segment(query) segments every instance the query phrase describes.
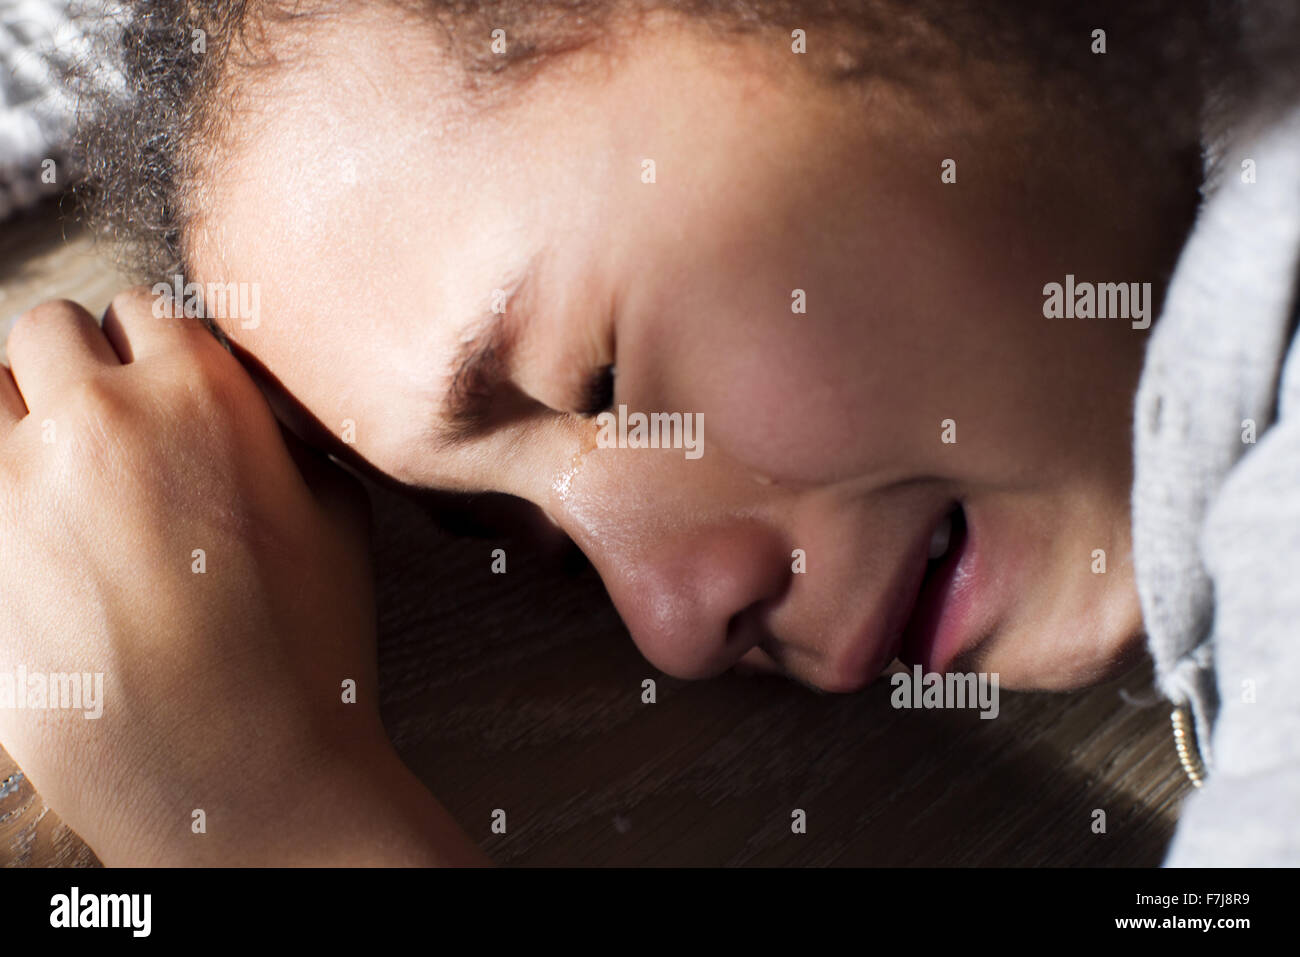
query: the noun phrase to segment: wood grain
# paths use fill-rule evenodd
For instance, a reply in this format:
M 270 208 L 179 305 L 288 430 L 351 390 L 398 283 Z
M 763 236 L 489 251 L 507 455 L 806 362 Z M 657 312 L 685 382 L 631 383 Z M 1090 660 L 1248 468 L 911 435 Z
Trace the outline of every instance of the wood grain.
M 1175 760 L 1165 706 L 1151 703 L 1150 668 L 1144 664 L 1118 681 L 1078 694 L 1003 694 L 999 719 L 981 721 L 975 712 L 893 710 L 883 681 L 853 696 L 820 695 L 778 679 L 731 675 L 692 684 L 662 676 L 638 655 L 592 572 L 512 543 L 453 537 L 444 533 L 421 504 L 375 488 L 374 554 L 380 604 L 380 668 L 384 719 L 400 754 L 496 861 L 514 865 L 1109 866 L 1159 864 L 1188 786 Z M 0 317 L 7 319 L 46 297 L 73 297 L 97 313 L 121 282 L 82 234 L 62 226 L 50 205 L 23 220 L 0 225 Z M 18 768 L 0 751 L 0 861 L 12 866 L 94 866 L 94 854 L 49 811 Z M 490 574 L 490 551 L 499 545 L 509 550 L 508 575 Z M 657 681 L 658 703 L 642 704 L 642 680 Z M 791 833 L 792 810 L 807 812 L 807 834 Z M 496 809 L 506 811 L 507 834 L 490 833 Z M 1106 833 L 1092 833 L 1095 809 L 1106 811 Z

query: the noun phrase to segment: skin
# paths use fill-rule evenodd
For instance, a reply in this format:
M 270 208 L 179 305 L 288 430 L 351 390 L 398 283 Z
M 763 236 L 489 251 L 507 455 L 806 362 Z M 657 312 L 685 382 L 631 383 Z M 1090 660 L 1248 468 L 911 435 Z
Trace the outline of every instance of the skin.
M 573 539 L 598 568 L 636 643 L 655 666 L 680 677 L 709 677 L 743 662 L 831 692 L 860 689 L 887 663 L 872 653 L 909 550 L 956 500 L 978 532 L 981 593 L 954 669 L 999 671 L 1004 686 L 1066 688 L 1098 679 L 1123 662 L 1141 634 L 1128 543 L 1129 413 L 1145 340 L 1124 321 L 1045 321 L 1041 286 L 1064 277 L 1159 281 L 1170 265 L 1192 207 L 1167 202 L 1187 184 L 1163 166 L 1144 172 L 1104 130 L 1012 98 L 977 122 L 962 92 L 994 75 L 936 79 L 926 99 L 878 86 L 833 89 L 814 83 L 784 42 L 719 43 L 665 17 L 552 65 L 490 109 L 465 104 L 433 36 L 374 7 L 310 29 L 310 57 L 250 79 L 200 192 L 202 213 L 189 237 L 190 280 L 261 283 L 260 325 L 225 329 L 280 411 L 355 461 L 414 487 L 515 495 Z M 0 709 L 0 738 L 54 807 L 108 863 L 482 863 L 482 855 L 395 756 L 375 707 L 374 620 L 363 524 L 340 472 L 285 438 L 252 376 L 193 321 L 155 317 L 155 298 L 142 288 L 117 297 L 100 327 L 75 303 L 48 303 L 17 320 L 0 377 L 0 667 L 105 672 L 106 712 L 97 722 L 66 712 Z M 436 439 L 453 355 L 496 288 L 530 272 L 510 307 L 521 330 L 509 381 L 494 391 L 483 428 L 451 448 Z M 596 423 L 575 413 L 586 382 L 607 364 L 617 363 L 616 401 L 633 409 L 704 413 L 705 454 L 596 447 Z M 940 183 L 940 161 L 958 158 L 959 184 Z M 209 835 L 189 831 L 192 808 L 208 811 Z M 357 680 L 357 705 L 340 704 L 343 679 Z M 193 574 L 193 548 L 206 547 L 210 572 Z M 943 419 L 957 420 L 957 444 L 939 442 Z M 807 313 L 790 311 L 794 288 L 808 292 Z M 1090 570 L 1095 548 L 1107 550 L 1107 574 Z M 641 182 L 642 159 L 656 160 L 657 182 Z M 792 574 L 793 549 L 806 551 L 807 574 Z M 356 441 L 336 439 L 349 419 Z
M 85 309 L 64 300 L 44 304 L 18 318 L 6 342 L 10 368 L 0 368 L 0 669 L 9 674 L 102 673 L 102 715 L 89 721 L 78 709 L 0 707 L 0 739 L 48 801 L 108 865 L 476 864 L 485 858 L 396 756 L 379 720 L 365 498 L 344 474 L 304 448 L 287 445 L 269 407 L 244 369 L 194 320 L 155 317 L 149 292 L 141 287 L 116 296 L 100 327 Z M 206 832 L 192 831 L 194 809 L 205 811 Z M 355 682 L 355 704 L 343 701 L 343 681 Z M 195 570 L 195 549 L 205 553 L 202 574 Z
M 1123 320 L 1044 320 L 1042 285 L 1065 278 L 1163 282 L 1187 220 L 1149 214 L 1160 178 L 1134 171 L 1132 160 L 1084 122 L 1047 122 L 1016 102 L 978 122 L 961 105 L 962 77 L 930 95 L 957 108 L 930 108 L 902 90 L 818 86 L 782 41 L 709 41 L 670 17 L 650 19 L 628 39 L 557 62 L 488 109 L 468 106 L 456 92 L 430 32 L 374 14 L 319 27 L 312 56 L 253 79 L 213 167 L 190 249 L 193 279 L 262 283 L 262 323 L 254 330 L 227 324 L 226 333 L 329 432 L 356 423 L 350 453 L 403 483 L 424 488 L 503 492 L 530 502 L 577 543 L 597 568 L 640 650 L 673 676 L 705 678 L 744 662 L 832 692 L 861 689 L 885 662 L 863 659 L 861 633 L 881 624 L 907 550 L 952 502 L 961 501 L 981 538 L 981 596 L 955 669 L 998 671 L 1005 687 L 1064 689 L 1103 679 L 1132 656 L 1141 634 L 1129 538 L 1130 408 L 1146 337 Z M 495 289 L 528 271 L 527 290 L 509 303 L 523 329 L 510 381 L 494 392 L 487 426 L 454 449 L 435 440 L 453 355 Z M 678 451 L 594 449 L 595 423 L 576 414 L 583 383 L 605 364 L 617 363 L 616 400 L 634 410 L 703 412 L 707 452 L 695 462 Z M 940 183 L 940 162 L 958 158 L 959 184 Z M 808 314 L 791 314 L 794 288 L 807 290 Z M 808 574 L 792 574 L 792 549 L 806 550 Z M 957 421 L 957 444 L 939 441 L 944 418 Z M 1107 573 L 1092 573 L 1093 549 L 1107 551 Z M 640 180 L 645 157 L 658 164 L 655 184 Z M 265 98 L 306 107 L 265 111 Z

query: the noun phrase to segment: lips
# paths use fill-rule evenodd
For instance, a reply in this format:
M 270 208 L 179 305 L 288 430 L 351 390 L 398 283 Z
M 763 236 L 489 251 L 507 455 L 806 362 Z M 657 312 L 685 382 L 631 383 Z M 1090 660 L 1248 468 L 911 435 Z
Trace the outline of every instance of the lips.
M 853 693 L 873 682 L 895 658 L 910 666 L 920 663 L 926 671 L 943 671 L 963 648 L 974 598 L 975 536 L 965 507 L 953 503 L 934 515 L 904 555 L 885 594 L 885 600 L 876 605 L 868 621 L 851 642 L 839 648 L 833 667 L 823 671 L 816 685 L 824 691 Z
M 949 506 L 928 521 L 924 534 L 913 541 L 884 593 L 884 600 L 876 604 L 865 626 L 857 632 L 852 642 L 840 648 L 835 665 L 818 683 L 824 690 L 847 693 L 858 691 L 877 678 L 889 664 L 902 653 L 905 637 L 918 599 L 928 578 L 928 557 L 933 549 L 938 549 L 950 535 L 951 526 L 946 521 L 952 510 Z
M 974 537 L 966 512 L 960 507 L 952 513 L 950 526 L 945 535 L 942 525 L 934 532 L 932 555 L 924 575 L 903 635 L 898 657 L 909 666 L 919 665 L 927 672 L 944 672 L 962 649 L 966 630 L 964 626 L 973 602 L 975 556 Z

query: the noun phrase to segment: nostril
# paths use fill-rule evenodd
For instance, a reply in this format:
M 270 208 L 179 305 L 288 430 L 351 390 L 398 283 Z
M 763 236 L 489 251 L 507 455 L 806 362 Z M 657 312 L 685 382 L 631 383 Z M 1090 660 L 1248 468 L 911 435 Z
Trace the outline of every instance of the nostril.
M 670 538 L 646 533 L 633 548 L 621 542 L 612 550 L 603 538 L 595 538 L 589 550 L 613 600 L 639 649 L 653 664 L 676 677 L 696 679 L 710 678 L 729 670 L 749 650 L 766 640 L 770 618 L 789 586 L 785 544 L 770 528 L 753 521 L 703 525 L 682 530 Z
M 727 623 L 724 642 L 728 651 L 737 656 L 742 656 L 753 648 L 762 647 L 771 639 L 762 622 L 765 602 L 760 601 L 753 603 L 731 616 Z
M 745 620 L 745 616 L 748 609 L 744 609 L 731 615 L 728 620 L 725 632 L 725 643 L 729 646 L 736 644 L 739 636 L 746 627 Z
M 736 637 L 743 625 L 741 620 L 744 611 L 733 614 L 729 619 L 726 627 L 725 636 L 725 643 L 730 646 L 736 643 Z

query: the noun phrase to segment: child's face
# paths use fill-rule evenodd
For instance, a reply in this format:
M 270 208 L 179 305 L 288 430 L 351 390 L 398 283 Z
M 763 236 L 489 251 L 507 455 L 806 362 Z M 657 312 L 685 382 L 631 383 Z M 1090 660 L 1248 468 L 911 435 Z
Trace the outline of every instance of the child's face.
M 1003 127 L 997 135 L 909 113 L 902 99 L 806 84 L 787 46 L 758 50 L 695 39 L 674 29 L 642 33 L 610 59 L 594 53 L 543 68 L 536 83 L 487 112 L 466 111 L 431 56 L 432 38 L 409 28 L 341 23 L 320 28 L 313 58 L 268 80 L 223 151 L 231 163 L 207 199 L 208 218 L 194 234 L 196 279 L 261 283 L 261 326 L 222 325 L 323 423 L 338 435 L 354 425 L 354 449 L 380 469 L 422 487 L 506 492 L 532 501 L 578 542 L 601 574 L 638 645 L 653 664 L 679 677 L 709 677 L 744 659 L 832 691 L 859 689 L 899 652 L 934 669 L 999 671 L 1006 686 L 1064 688 L 1100 678 L 1131 646 L 1141 627 L 1129 558 L 1129 410 L 1144 338 L 1124 320 L 1045 320 L 1042 286 L 1070 274 L 1101 281 L 1152 280 L 1157 253 L 1150 236 L 1107 228 L 1132 214 L 1123 187 L 1079 181 L 1073 168 L 1026 176 L 1058 156 Z M 617 364 L 616 408 L 703 414 L 703 452 L 596 447 L 597 423 L 576 415 L 601 367 Z M 513 334 L 511 357 L 469 384 L 488 409 L 479 429 L 447 443 L 449 371 L 499 289 L 513 291 L 503 323 Z M 942 620 L 932 641 L 914 604 L 932 531 L 959 501 L 969 527 L 958 568 L 942 568 L 925 602 Z M 957 159 L 957 183 L 941 183 L 941 161 Z M 1088 149 L 1084 138 L 1060 145 L 1061 156 Z M 793 312 L 794 290 L 806 291 L 806 312 Z M 955 422 L 955 444 L 943 441 L 945 419 Z

